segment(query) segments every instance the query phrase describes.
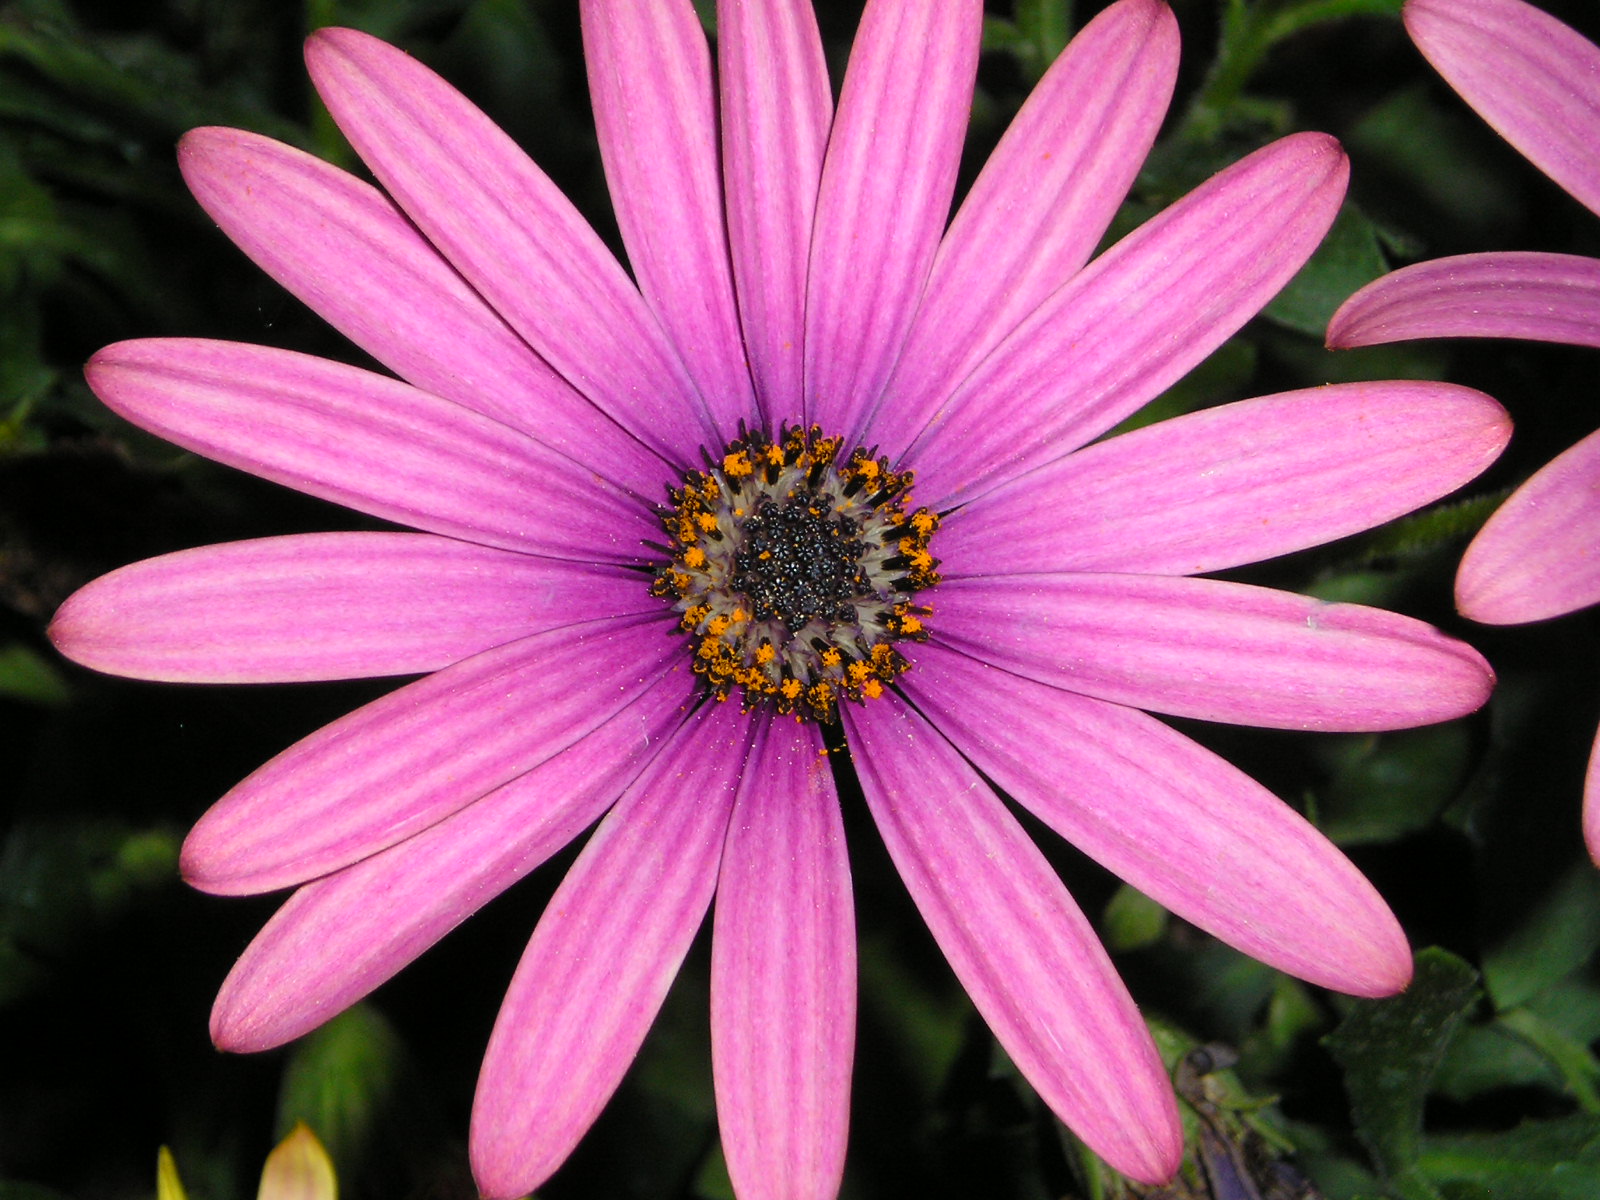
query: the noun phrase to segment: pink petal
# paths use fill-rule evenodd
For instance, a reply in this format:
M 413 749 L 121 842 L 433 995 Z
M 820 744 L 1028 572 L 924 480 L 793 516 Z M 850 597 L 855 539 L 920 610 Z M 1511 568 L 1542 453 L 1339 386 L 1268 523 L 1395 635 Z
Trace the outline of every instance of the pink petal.
M 1223 760 L 1143 713 L 1040 685 L 930 644 L 917 648 L 915 666 L 901 687 L 977 769 L 1073 844 L 1172 911 L 1257 959 L 1321 986 L 1363 996 L 1390 995 L 1404 988 L 1411 978 L 1411 958 L 1403 930 L 1372 886 L 1339 851 L 1294 810 Z
M 656 610 L 635 575 L 511 553 L 425 535 L 397 533 L 332 533 L 271 538 L 189 550 L 134 564 L 101 577 L 69 598 L 53 620 L 49 634 L 63 654 L 96 670 L 141 679 L 212 683 L 282 682 L 425 673 L 541 630 L 607 614 Z
M 717 116 L 706 37 L 688 0 L 584 0 L 581 8 L 584 51 L 601 154 L 619 227 L 635 275 L 647 302 L 676 345 L 727 441 L 737 435 L 738 420 L 751 417 L 754 399 L 736 312 L 719 174 Z
M 721 1140 L 736 1194 L 743 1200 L 828 1200 L 837 1195 L 843 1171 L 855 1026 L 855 947 L 851 885 L 842 820 L 827 753 L 815 724 L 777 722 L 747 769 L 730 825 L 720 873 L 714 923 L 711 1002 L 713 1062 Z
M 1582 813 L 1583 836 L 1590 858 L 1600 866 L 1600 733 L 1597 738 L 1592 750 L 1586 774 Z
M 1367 285 L 1344 302 L 1329 323 L 1326 341 L 1331 348 L 1346 348 L 1421 338 L 1468 337 L 1502 337 L 1600 347 L 1600 260 L 1578 256 L 1519 252 L 1498 252 L 1437 259 L 1397 270 Z
M 408 55 L 368 35 L 347 29 L 323 29 L 307 40 L 306 55 L 313 83 L 340 127 L 380 182 L 426 237 L 534 350 L 613 419 L 674 461 L 687 463 L 700 443 L 716 434 L 709 415 L 670 342 L 621 267 L 558 189 L 497 126 L 444 81 Z
M 1396 729 L 1435 722 L 1472 712 L 1486 701 L 1494 678 L 1486 662 L 1471 648 L 1418 621 L 1385 611 L 1224 581 L 1160 576 L 1065 574 L 947 580 L 937 591 L 930 625 L 941 642 L 982 661 L 1052 686 L 1155 712 L 1264 727 L 1349 731 Z
M 1068 570 L 1187 574 L 1215 571 L 1313 546 L 1379 525 L 1449 493 L 1480 473 L 1505 448 L 1511 421 L 1497 403 L 1480 393 L 1447 384 L 1392 382 L 1336 385 L 1244 401 L 1168 420 L 1085 448 L 984 495 L 948 518 L 936 541 L 945 577 Z
M 519 965 L 489 1041 L 474 1107 L 469 1149 L 479 1189 L 490 1200 L 509 1200 L 537 1188 L 556 1170 L 611 1096 L 637 1051 L 709 906 L 736 791 L 751 755 L 752 722 L 732 705 L 709 705 L 687 723 L 600 825 L 546 909 Z
M 1465 616 L 1491 624 L 1515 624 L 1563 615 L 1600 601 L 1600 435 L 1597 431 L 1567 450 L 1529 479 L 1500 507 L 1466 549 L 1456 582 L 1457 606 Z
M 991 156 L 940 245 L 920 310 L 875 420 L 919 428 L 963 377 L 1032 311 L 1088 261 L 1146 157 L 1171 97 L 1178 61 L 1178 27 L 1170 9 L 1157 0 L 1119 0 L 1084 27 L 1041 80 Z
M 1519 0 L 1409 0 L 1404 9 L 1405 24 L 1421 51 L 1454 89 L 1520 152 L 1589 209 L 1600 215 L 1600 157 L 1594 141 L 1600 130 L 1600 48 L 1542 10 Z
M 981 32 L 982 6 L 979 0 L 869 0 L 855 39 L 824 164 L 810 259 L 806 314 L 806 407 L 802 417 L 852 438 L 883 387 L 903 345 L 949 213 L 971 103 Z
M 572 456 L 608 480 L 626 485 L 660 471 L 660 460 L 604 416 L 537 357 L 435 251 L 388 199 L 369 185 L 301 151 L 244 131 L 208 127 L 189 132 L 179 145 L 179 164 L 194 195 L 234 242 L 272 276 L 363 349 L 417 387 L 511 425 Z
M 412 836 L 566 749 L 623 707 L 640 685 L 659 676 L 682 651 L 654 619 L 630 624 L 607 621 L 558 629 L 478 655 L 386 695 L 310 735 L 254 772 L 214 805 L 192 830 L 183 848 L 182 871 L 192 885 L 217 894 L 250 894 L 291 886 L 338 869 Z
M 907 451 L 885 440 L 884 450 L 916 470 L 919 499 L 940 509 L 969 499 L 1077 448 L 1116 424 L 1182 376 L 1260 310 L 1305 262 L 1331 224 L 1344 194 L 1349 166 L 1337 143 L 1322 134 L 1298 134 L 1273 143 L 1228 168 L 1128 236 L 1051 295 L 964 382 Z
M 717 0 L 723 168 L 727 226 L 746 349 L 762 412 L 771 426 L 799 417 L 798 402 L 802 394 L 804 301 L 813 220 L 832 112 L 832 97 L 812 0 Z
M 405 841 L 298 889 L 252 941 L 223 984 L 212 1013 L 211 1035 L 220 1048 L 243 1053 L 270 1049 L 304 1034 L 361 999 L 427 950 L 454 927 L 563 847 L 611 804 L 681 724 L 691 690 L 680 675 L 647 690 L 621 712 L 525 774 Z
M 866 800 L 897 869 L 956 974 L 1008 1054 L 1056 1114 L 1114 1168 L 1144 1183 L 1161 1183 L 1174 1175 L 1182 1154 L 1182 1135 L 1171 1088 L 1146 1026 L 1090 926 L 1038 849 L 972 767 L 919 715 L 896 700 L 843 711 L 851 749 Z
M 85 371 L 90 386 L 106 405 L 149 431 L 220 462 L 376 516 L 433 532 L 508 549 L 592 562 L 639 563 L 642 540 L 659 535 L 647 504 L 603 484 L 582 466 L 497 422 L 394 380 L 330 361 L 277 349 L 195 339 L 154 339 L 114 344 L 93 356 Z

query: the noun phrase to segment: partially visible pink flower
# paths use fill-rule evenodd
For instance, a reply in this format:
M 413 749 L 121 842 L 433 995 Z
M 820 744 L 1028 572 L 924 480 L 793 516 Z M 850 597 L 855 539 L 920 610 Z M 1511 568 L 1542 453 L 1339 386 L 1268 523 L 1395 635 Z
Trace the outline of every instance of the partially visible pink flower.
M 853 900 L 825 722 L 834 717 L 870 812 L 938 943 L 1002 1045 L 1052 1109 L 1115 1167 L 1146 1182 L 1171 1176 L 1183 1147 L 1172 1091 L 1146 1027 L 1088 922 L 995 787 L 1182 917 L 1272 965 L 1349 994 L 1388 995 L 1411 977 L 1405 935 L 1369 882 L 1303 818 L 1237 770 L 1143 711 L 1310 731 L 1393 729 L 1459 716 L 1484 702 L 1493 677 L 1472 649 L 1404 616 L 1198 576 L 1349 535 L 1431 501 L 1475 476 L 1506 444 L 1506 414 L 1482 394 L 1438 383 L 1363 383 L 1255 399 L 1099 440 L 1237 331 L 1300 269 L 1340 208 L 1348 166 L 1331 138 L 1300 133 L 1249 155 L 1089 262 L 1158 130 L 1176 75 L 1177 22 L 1158 0 L 1119 0 L 1086 27 L 1041 82 L 947 226 L 982 33 L 980 0 L 869 0 L 835 111 L 812 12 L 805 0 L 721 0 L 717 69 L 688 0 L 585 0 L 582 23 L 600 144 L 633 279 L 532 162 L 445 82 L 399 51 L 351 30 L 322 30 L 307 46 L 312 80 L 384 192 L 287 147 L 238 130 L 196 130 L 179 152 L 192 190 L 236 243 L 401 380 L 280 350 L 188 340 L 123 343 L 97 354 L 87 374 L 99 397 L 140 425 L 214 458 L 423 531 L 287 537 L 187 551 L 114 572 L 68 600 L 51 629 L 62 651 L 94 667 L 150 679 L 241 681 L 426 674 L 294 745 L 232 790 L 189 835 L 182 868 L 196 886 L 225 895 L 299 887 L 229 974 L 212 1016 L 219 1046 L 262 1050 L 303 1034 L 381 984 L 494 895 L 599 821 L 535 930 L 490 1039 L 474 1109 L 471 1156 L 487 1196 L 520 1196 L 555 1171 L 620 1082 L 715 895 L 710 1016 L 719 1123 L 731 1177 L 743 1200 L 832 1196 L 843 1169 L 855 1011 Z
M 1520 0 L 1407 0 L 1404 22 L 1419 48 L 1451 86 L 1520 152 L 1586 207 L 1600 216 L 1600 48 L 1548 14 Z M 1545 253 L 1504 252 L 1449 257 L 1403 268 L 1359 290 L 1335 313 L 1326 335 L 1330 347 L 1354 347 L 1416 338 L 1501 337 L 1600 347 L 1600 259 Z M 1461 613 L 1488 624 L 1518 624 L 1567 614 L 1600 601 L 1600 437 L 1597 431 L 1558 457 L 1520 486 L 1483 527 L 1464 555 L 1455 587 Z M 1584 837 L 1591 856 L 1600 864 L 1600 741 L 1599 735 L 1590 758 L 1584 794 Z

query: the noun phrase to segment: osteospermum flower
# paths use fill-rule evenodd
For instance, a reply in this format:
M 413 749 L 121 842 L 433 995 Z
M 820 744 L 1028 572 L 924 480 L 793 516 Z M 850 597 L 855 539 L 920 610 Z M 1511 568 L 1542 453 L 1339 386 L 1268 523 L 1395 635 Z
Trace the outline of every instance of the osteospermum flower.
M 1521 153 L 1588 209 L 1600 216 L 1600 48 L 1554 18 L 1520 0 L 1408 0 L 1405 23 L 1418 47 L 1452 87 Z M 1570 254 L 1494 252 L 1443 258 L 1400 269 L 1358 291 L 1336 313 L 1328 329 L 1329 346 L 1350 347 L 1417 338 L 1501 337 L 1600 347 L 1600 260 Z M 1600 601 L 1600 440 L 1598 431 L 1557 457 L 1518 488 L 1485 524 L 1463 556 L 1456 584 L 1457 605 L 1464 615 L 1488 624 L 1518 624 L 1564 615 Z M 1584 792 L 1583 829 L 1590 855 L 1600 864 L 1600 744 L 1598 737 L 1589 762 Z
M 1145 1025 L 1085 918 L 994 787 L 1188 921 L 1301 978 L 1362 996 L 1392 993 L 1410 978 L 1406 939 L 1373 887 L 1302 818 L 1237 770 L 1140 710 L 1296 729 L 1383 730 L 1454 717 L 1484 702 L 1491 672 L 1472 650 L 1405 616 L 1195 576 L 1371 527 L 1459 486 L 1500 452 L 1508 424 L 1492 400 L 1447 384 L 1353 384 L 1236 403 L 1089 445 L 1237 331 L 1304 262 L 1341 204 L 1347 164 L 1331 138 L 1293 135 L 1245 158 L 1088 263 L 1155 135 L 1176 73 L 1176 22 L 1157 0 L 1121 0 L 1088 25 L 1043 79 L 946 229 L 980 41 L 979 0 L 871 0 L 834 110 L 812 12 L 797 0 L 721 3 L 716 71 L 690 4 L 588 1 L 581 12 L 599 140 L 633 281 L 536 167 L 459 94 L 406 54 L 350 29 L 318 32 L 306 50 L 315 86 L 384 191 L 269 139 L 217 128 L 189 134 L 180 161 L 197 198 L 245 252 L 400 378 L 263 347 L 175 339 L 113 345 L 87 368 L 96 394 L 138 424 L 211 457 L 420 530 L 295 536 L 186 551 L 114 572 L 68 600 L 52 629 L 65 653 L 97 668 L 152 679 L 230 681 L 426 675 L 305 739 L 259 769 L 201 819 L 184 846 L 183 872 L 198 887 L 225 895 L 298 887 L 223 984 L 212 1022 L 219 1046 L 248 1051 L 285 1043 L 357 1000 L 598 818 L 600 822 L 535 929 L 489 1043 L 473 1113 L 471 1158 L 486 1195 L 521 1195 L 555 1171 L 618 1084 L 713 898 L 712 1063 L 724 1149 L 740 1197 L 830 1196 L 841 1177 L 855 1009 L 851 890 L 834 771 L 851 768 L 895 864 L 956 973 L 1008 1053 L 1054 1111 L 1117 1168 L 1147 1182 L 1171 1175 L 1182 1150 L 1173 1096 Z

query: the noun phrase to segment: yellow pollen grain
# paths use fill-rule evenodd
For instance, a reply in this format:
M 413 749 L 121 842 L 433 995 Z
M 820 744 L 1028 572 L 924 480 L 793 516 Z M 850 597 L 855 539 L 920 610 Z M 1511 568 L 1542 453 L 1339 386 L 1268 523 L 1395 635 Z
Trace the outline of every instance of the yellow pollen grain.
M 798 697 L 802 690 L 802 684 L 796 679 L 790 678 L 783 681 L 779 688 L 782 695 L 787 699 L 792 701 Z
M 760 665 L 766 665 L 772 662 L 776 657 L 776 651 L 769 643 L 764 643 L 757 648 L 755 655 L 756 662 Z
M 704 566 L 707 560 L 704 551 L 697 546 L 691 546 L 684 552 L 683 561 L 687 566 L 697 569 Z
M 714 637 L 719 637 L 726 633 L 732 623 L 727 616 L 718 616 L 707 625 L 707 633 Z
M 866 682 L 861 685 L 862 694 L 869 699 L 877 699 L 882 695 L 883 691 L 882 685 L 876 678 L 869 678 Z
M 740 450 L 734 453 L 726 455 L 723 460 L 723 469 L 726 474 L 735 478 L 739 478 L 751 475 L 754 469 L 745 450 Z
M 718 525 L 718 521 L 715 515 L 708 513 L 701 513 L 696 518 L 696 522 L 701 530 L 705 532 L 710 532 L 716 529 Z
M 902 618 L 900 622 L 900 632 L 905 635 L 913 635 L 922 631 L 923 627 L 919 619 L 914 616 L 907 615 Z
M 822 652 L 821 656 L 821 660 L 824 665 L 830 668 L 838 667 L 841 662 L 841 656 L 839 651 L 835 648 L 830 647 Z
M 931 535 L 937 525 L 937 519 L 933 514 L 924 510 L 916 513 L 911 517 L 911 524 L 918 534 L 924 537 Z
M 765 451 L 765 456 L 769 464 L 775 466 L 781 466 L 784 459 L 784 454 L 782 448 L 776 444 L 769 444 Z

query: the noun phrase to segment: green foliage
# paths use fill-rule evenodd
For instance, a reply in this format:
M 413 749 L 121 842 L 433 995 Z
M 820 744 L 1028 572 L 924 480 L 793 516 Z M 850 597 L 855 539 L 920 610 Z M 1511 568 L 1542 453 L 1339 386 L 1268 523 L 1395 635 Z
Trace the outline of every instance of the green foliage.
M 1149 946 L 1159 941 L 1166 931 L 1169 917 L 1164 908 L 1129 885 L 1124 884 L 1118 888 L 1106 906 L 1103 921 L 1104 934 L 1107 948 L 1115 952 L 1129 952 Z
M 1334 841 L 1345 846 L 1392 841 L 1427 829 L 1456 797 L 1469 774 L 1473 736 L 1462 723 L 1448 724 L 1382 734 L 1349 735 L 1322 740 L 1315 748 L 1328 773 L 1328 784 L 1314 793 L 1319 827 Z
M 103 817 L 95 821 L 81 816 L 74 822 L 47 819 L 18 821 L 5 830 L 0 845 L 0 1009 L 28 994 L 44 977 L 49 963 L 73 952 L 93 930 L 120 919 L 152 892 L 171 887 L 177 858 L 178 838 L 173 830 L 137 829 L 124 820 Z
M 1338 306 L 1354 292 L 1386 271 L 1379 235 L 1371 221 L 1349 203 L 1340 212 L 1327 236 L 1305 266 L 1262 312 L 1264 316 L 1306 336 L 1319 339 Z
M 1600 1067 L 1587 1047 L 1600 1032 L 1600 997 L 1591 985 L 1565 985 L 1532 1004 L 1471 1020 L 1483 997 L 1470 966 L 1434 948 L 1417 955 L 1417 976 L 1407 993 L 1390 1000 L 1357 1004 L 1326 1043 L 1342 1068 L 1357 1132 L 1387 1185 L 1386 1194 L 1397 1198 L 1503 1196 L 1544 1200 L 1594 1195 L 1600 1184 L 1600 1116 L 1595 1085 Z M 1582 1110 L 1566 1116 L 1526 1119 L 1510 1129 L 1446 1133 L 1425 1129 L 1425 1100 L 1436 1091 L 1462 1102 L 1515 1087 L 1564 1087 Z
M 1073 31 L 1073 0 L 1018 0 L 1012 19 L 993 16 L 985 17 L 983 49 L 1012 55 L 1029 81 L 1036 81 L 1065 47 Z
M 30 646 L 18 643 L 0 647 L 0 697 L 7 697 L 42 705 L 64 705 L 70 698 L 70 692 L 59 669 L 39 652 Z
M 285 1067 L 278 1106 L 277 1133 L 283 1137 L 301 1121 L 315 1130 L 336 1164 L 357 1163 L 369 1150 L 377 1136 L 381 1122 L 392 1115 L 402 1068 L 403 1046 L 387 1020 L 369 1006 L 357 1005 L 295 1044 Z
M 1483 967 L 1486 984 L 1499 1007 L 1509 1008 L 1523 1003 L 1565 978 L 1591 958 L 1600 941 L 1600 879 L 1590 863 L 1579 860 L 1554 877 L 1523 921 L 1485 954 Z
M 1417 1177 L 1416 1163 L 1421 1149 L 1424 1102 L 1434 1076 L 1460 1024 L 1480 998 L 1476 974 L 1466 963 L 1436 948 L 1418 953 L 1415 978 L 1406 992 L 1392 999 L 1359 1003 L 1325 1042 L 1342 1069 L 1357 1133 L 1381 1172 L 1404 1195 L 1430 1195 L 1433 1190 Z
M 1429 1138 L 1418 1169 L 1441 1185 L 1439 1194 L 1454 1198 L 1515 1196 L 1520 1200 L 1589 1200 L 1600 1192 L 1600 1118 L 1578 1115 L 1546 1121 L 1529 1121 L 1508 1132 Z

